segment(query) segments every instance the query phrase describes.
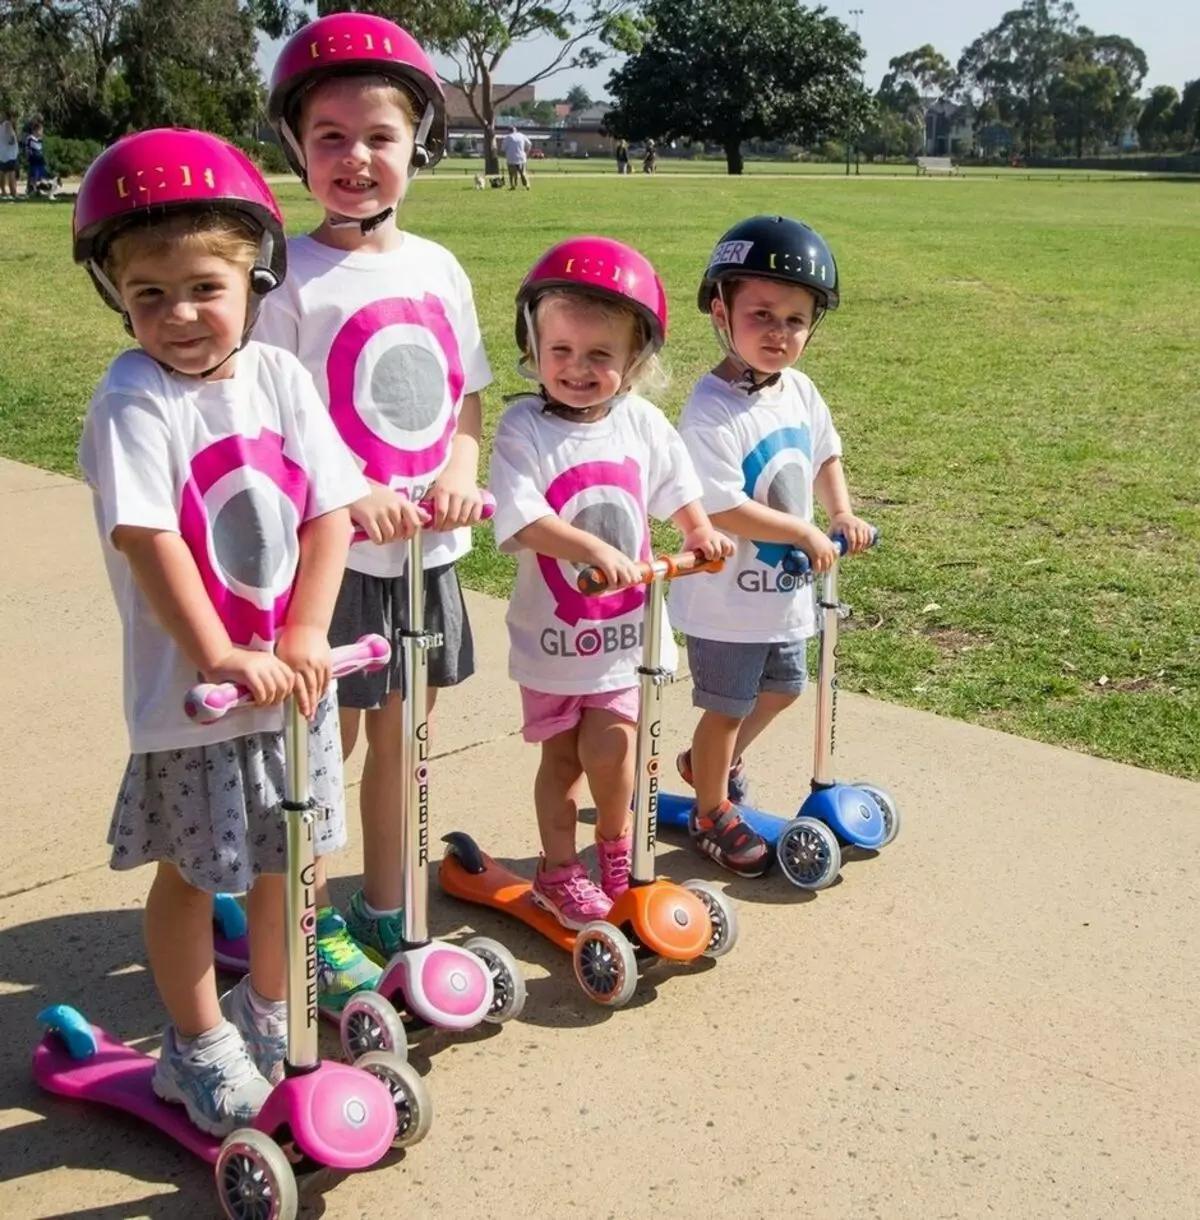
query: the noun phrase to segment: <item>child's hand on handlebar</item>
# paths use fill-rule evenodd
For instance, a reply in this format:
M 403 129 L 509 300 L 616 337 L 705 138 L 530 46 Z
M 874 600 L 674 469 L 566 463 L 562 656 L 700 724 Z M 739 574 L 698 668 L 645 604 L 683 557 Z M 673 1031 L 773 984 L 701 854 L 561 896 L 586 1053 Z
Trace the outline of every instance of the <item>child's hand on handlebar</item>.
M 841 534 L 846 538 L 849 554 L 858 553 L 867 549 L 871 546 L 874 531 L 870 524 L 853 513 L 849 512 L 835 515 L 830 522 L 829 533 L 832 537 Z
M 590 548 L 584 562 L 598 569 L 605 579 L 609 592 L 641 584 L 641 574 L 637 563 L 612 546 L 596 538 L 595 546 Z
M 310 626 L 285 626 L 276 643 L 276 657 L 290 668 L 295 676 L 293 690 L 300 713 L 311 720 L 332 679 L 332 655 L 326 634 Z
M 204 674 L 205 680 L 215 683 L 231 682 L 247 688 L 257 706 L 272 706 L 280 704 L 292 691 L 296 677 L 289 665 L 271 652 L 239 648 L 233 648 L 224 658 Z
M 407 540 L 428 523 L 425 515 L 417 505 L 389 488 L 372 482 L 370 493 L 350 506 L 350 512 L 353 523 L 367 534 L 371 542 L 378 544 Z
M 839 553 L 831 538 L 815 526 L 805 522 L 799 522 L 796 543 L 809 559 L 813 573 L 822 573 L 828 571 L 837 561 Z
M 431 528 L 436 531 L 449 530 L 477 525 L 482 518 L 484 502 L 482 492 L 473 478 L 465 483 L 444 470 L 437 483 L 430 490 L 428 498 L 433 500 L 435 508 Z
M 733 542 L 723 534 L 719 532 L 708 522 L 687 532 L 683 540 L 681 550 L 701 553 L 706 560 L 712 560 L 729 557 L 734 553 L 735 547 Z

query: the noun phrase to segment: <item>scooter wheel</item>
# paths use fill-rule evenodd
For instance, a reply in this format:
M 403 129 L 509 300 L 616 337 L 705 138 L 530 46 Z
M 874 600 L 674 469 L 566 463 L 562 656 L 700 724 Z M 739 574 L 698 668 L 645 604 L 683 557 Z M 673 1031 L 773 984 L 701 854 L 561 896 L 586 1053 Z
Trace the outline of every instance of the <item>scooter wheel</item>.
M 737 943 L 739 929 L 735 908 L 724 893 L 708 882 L 701 880 L 692 880 L 684 883 L 683 888 L 697 897 L 706 906 L 712 926 L 712 935 L 703 956 L 715 959 L 727 954 Z
M 812 817 L 798 817 L 789 822 L 781 831 L 776 848 L 778 860 L 783 873 L 793 885 L 806 890 L 821 890 L 832 884 L 839 874 L 841 862 L 840 848 L 836 836 L 826 824 Z
M 526 1001 L 526 986 L 524 977 L 511 953 L 497 941 L 481 936 L 468 939 L 463 947 L 481 959 L 491 976 L 493 985 L 493 1001 L 483 1020 L 488 1023 L 500 1024 L 515 1018 L 522 1012 Z
M 406 1148 L 417 1144 L 427 1135 L 433 1120 L 432 1100 L 423 1079 L 410 1064 L 398 1055 L 384 1051 L 372 1051 L 358 1059 L 355 1066 L 372 1074 L 387 1086 L 391 1094 L 396 1113 L 397 1128 L 392 1147 Z
M 616 926 L 598 919 L 587 924 L 577 933 L 573 953 L 574 968 L 577 980 L 586 994 L 596 1003 L 609 1007 L 620 1007 L 627 1003 L 635 991 L 638 977 L 637 961 L 633 949 L 625 935 Z
M 374 991 L 360 991 L 351 996 L 343 1008 L 340 1017 L 340 1037 L 343 1054 L 349 1063 L 356 1063 L 363 1055 L 377 1051 L 390 1052 L 402 1059 L 407 1058 L 407 1036 L 404 1023 L 388 999 Z
M 222 1143 L 215 1166 L 215 1177 L 223 1216 L 230 1220 L 294 1220 L 298 1210 L 298 1190 L 293 1169 L 282 1149 L 265 1133 L 252 1128 L 234 1130 Z
M 890 793 L 876 785 L 868 783 L 855 783 L 855 787 L 873 798 L 879 806 L 884 819 L 885 831 L 884 837 L 880 844 L 880 848 L 886 847 L 897 837 L 901 823 L 899 808 Z

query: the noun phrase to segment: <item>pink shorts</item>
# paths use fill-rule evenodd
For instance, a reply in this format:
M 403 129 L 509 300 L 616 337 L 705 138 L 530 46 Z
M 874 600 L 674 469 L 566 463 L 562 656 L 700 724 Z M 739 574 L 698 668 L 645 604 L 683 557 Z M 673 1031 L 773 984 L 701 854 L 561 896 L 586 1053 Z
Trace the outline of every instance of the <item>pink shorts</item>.
M 577 726 L 586 708 L 605 710 L 630 723 L 636 723 L 640 704 L 639 688 L 635 686 L 627 688 L 585 695 L 565 695 L 543 692 L 520 686 L 524 722 L 522 732 L 525 741 L 532 743 L 544 742 Z

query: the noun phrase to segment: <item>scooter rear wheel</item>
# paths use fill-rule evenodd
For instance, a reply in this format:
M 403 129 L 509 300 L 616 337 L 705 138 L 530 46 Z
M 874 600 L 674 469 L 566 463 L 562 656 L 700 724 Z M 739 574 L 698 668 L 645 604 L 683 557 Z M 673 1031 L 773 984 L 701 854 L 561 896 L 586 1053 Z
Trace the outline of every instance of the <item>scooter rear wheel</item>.
M 423 1079 L 410 1064 L 398 1055 L 384 1051 L 372 1051 L 358 1059 L 355 1066 L 372 1074 L 389 1088 L 396 1111 L 397 1128 L 392 1147 L 407 1148 L 419 1142 L 428 1134 L 433 1120 L 432 1100 Z
M 712 936 L 703 956 L 715 959 L 725 955 L 736 945 L 739 931 L 736 911 L 726 895 L 709 882 L 702 880 L 692 880 L 684 883 L 683 887 L 697 897 L 706 906 L 712 926 Z
M 298 1210 L 298 1191 L 293 1169 L 282 1149 L 266 1134 L 252 1127 L 233 1131 L 222 1144 L 215 1166 L 215 1176 L 222 1213 L 229 1220 L 294 1220 Z
M 577 933 L 573 953 L 574 968 L 577 980 L 584 991 L 594 1002 L 609 1007 L 620 1007 L 627 1003 L 634 993 L 638 978 L 637 960 L 630 942 L 618 928 L 602 919 L 587 924 Z
M 526 1000 L 526 986 L 524 978 L 513 955 L 500 943 L 488 937 L 477 936 L 466 940 L 463 947 L 481 959 L 491 976 L 493 984 L 493 1003 L 483 1018 L 486 1023 L 501 1024 L 517 1017 L 523 1010 Z

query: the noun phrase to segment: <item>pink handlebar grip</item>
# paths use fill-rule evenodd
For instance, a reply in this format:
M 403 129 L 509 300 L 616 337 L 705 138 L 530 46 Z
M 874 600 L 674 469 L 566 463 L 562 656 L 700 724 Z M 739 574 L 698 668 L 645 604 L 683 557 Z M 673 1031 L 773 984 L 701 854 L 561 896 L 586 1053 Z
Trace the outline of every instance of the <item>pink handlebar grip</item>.
M 253 697 L 246 688 L 234 683 L 201 683 L 191 688 L 185 697 L 184 710 L 188 718 L 201 725 L 212 724 L 234 709 L 254 705 Z M 371 634 L 362 637 L 353 644 L 332 649 L 333 676 L 337 678 L 361 671 L 375 671 L 386 665 L 391 657 L 391 645 L 382 635 Z
M 482 504 L 481 521 L 487 521 L 494 515 L 496 507 L 495 500 L 491 493 L 486 490 L 481 490 Z M 429 497 L 418 502 L 418 506 L 431 520 L 434 516 L 435 508 L 434 500 Z M 357 543 L 370 541 L 369 536 L 362 527 L 355 527 L 352 536 L 352 543 Z

